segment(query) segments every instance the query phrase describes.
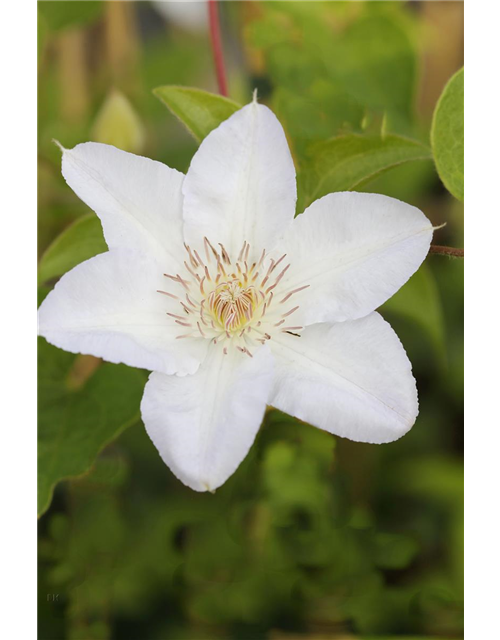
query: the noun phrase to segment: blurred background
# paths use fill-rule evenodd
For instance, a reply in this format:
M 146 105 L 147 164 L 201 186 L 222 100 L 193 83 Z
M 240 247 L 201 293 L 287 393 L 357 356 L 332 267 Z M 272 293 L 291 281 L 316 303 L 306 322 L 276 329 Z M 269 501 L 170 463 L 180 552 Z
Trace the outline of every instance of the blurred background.
M 396 443 L 379 446 L 355 443 L 326 434 L 270 408 L 252 451 L 237 471 L 215 494 L 196 494 L 182 485 L 164 465 L 139 420 L 139 403 L 147 373 L 61 352 L 39 339 L 39 422 L 41 473 L 52 462 L 55 437 L 66 438 L 85 422 L 89 434 L 115 420 L 113 433 L 118 433 L 80 477 L 58 483 L 39 520 L 39 639 L 44 640 L 106 640 L 311 639 L 461 638 L 463 634 L 463 474 L 462 445 L 463 357 L 463 262 L 431 254 L 422 268 L 381 311 L 398 333 L 411 360 L 419 390 L 420 414 L 413 431 Z M 221 26 L 231 99 L 249 103 L 254 88 L 284 124 L 298 170 L 304 167 L 313 143 L 341 134 L 388 131 L 428 143 L 434 105 L 451 75 L 463 65 L 463 4 L 459 2 L 256 2 L 220 2 Z M 64 183 L 55 138 L 67 147 L 88 140 L 104 141 L 186 171 L 198 144 L 151 91 L 161 85 L 190 86 L 217 92 L 205 2 L 42 1 L 38 3 L 39 253 L 43 257 L 63 231 L 90 212 Z M 431 159 L 394 167 L 359 189 L 397 197 L 422 209 L 435 225 L 447 223 L 435 236 L 435 243 L 463 247 L 463 206 L 443 188 Z M 40 276 L 39 298 L 43 299 L 60 274 L 55 268 Z M 299 175 L 299 214 L 307 200 Z

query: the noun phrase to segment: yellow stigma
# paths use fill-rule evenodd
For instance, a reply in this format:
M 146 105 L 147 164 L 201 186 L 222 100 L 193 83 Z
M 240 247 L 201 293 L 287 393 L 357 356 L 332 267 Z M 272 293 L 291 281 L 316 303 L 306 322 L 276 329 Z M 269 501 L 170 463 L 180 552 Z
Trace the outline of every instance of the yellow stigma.
M 252 318 L 256 306 L 255 291 L 253 286 L 245 288 L 239 279 L 235 279 L 230 281 L 219 284 L 214 291 L 211 292 L 208 299 L 210 309 L 224 330 L 229 333 L 242 329 Z

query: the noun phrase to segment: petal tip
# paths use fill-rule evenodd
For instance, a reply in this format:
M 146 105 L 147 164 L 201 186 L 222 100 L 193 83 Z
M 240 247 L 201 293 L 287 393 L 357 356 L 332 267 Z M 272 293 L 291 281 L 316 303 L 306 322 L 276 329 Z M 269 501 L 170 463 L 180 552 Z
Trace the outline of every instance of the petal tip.
M 432 230 L 434 231 L 439 230 L 447 226 L 447 222 L 445 222 L 440 225 L 434 226 L 432 226 Z
M 215 494 L 217 487 L 212 488 L 212 486 L 210 482 L 206 481 L 202 483 L 203 486 L 205 491 L 210 493 L 213 495 Z
M 67 151 L 68 151 L 57 139 L 53 138 L 52 141 L 61 151 L 63 153 Z

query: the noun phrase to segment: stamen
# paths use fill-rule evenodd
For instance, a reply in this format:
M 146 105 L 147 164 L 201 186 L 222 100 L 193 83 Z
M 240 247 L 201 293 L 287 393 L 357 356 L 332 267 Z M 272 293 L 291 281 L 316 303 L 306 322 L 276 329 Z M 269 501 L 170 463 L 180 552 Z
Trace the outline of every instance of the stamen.
M 205 266 L 203 261 L 201 259 L 197 251 L 195 250 L 194 249 L 194 253 L 197 259 L 200 264 L 200 266 Z
M 217 253 L 216 259 L 217 257 L 217 266 L 219 270 L 220 271 L 221 271 L 223 275 L 227 277 L 226 271 L 225 270 L 220 259 L 219 255 Z
M 286 268 L 280 273 L 276 280 L 274 284 L 266 290 L 266 294 L 268 293 L 277 286 L 290 266 L 290 264 L 288 264 Z
M 237 259 L 237 262 L 241 261 L 246 247 L 246 241 L 244 241 L 243 246 Z
M 230 260 L 228 255 L 222 243 L 218 243 L 221 248 L 221 252 L 223 261 L 227 264 L 230 264 Z
M 199 322 L 197 322 L 197 326 L 199 331 L 202 336 L 202 337 L 206 337 L 206 336 L 201 327 Z
M 178 282 L 177 276 L 173 276 L 169 274 L 164 273 L 163 276 L 164 276 L 176 282 Z
M 184 264 L 189 273 L 196 279 L 197 279 L 199 283 L 200 279 L 200 278 L 198 274 L 193 271 L 192 270 L 189 266 L 185 260 L 184 263 Z
M 177 276 L 177 277 L 179 281 L 186 289 L 188 292 L 190 289 L 189 284 L 190 284 L 189 282 L 184 280 L 178 273 Z
M 261 287 L 264 287 L 267 282 L 274 267 L 275 263 L 273 259 L 270 260 L 270 265 L 266 274 L 261 284 Z
M 286 313 L 282 315 L 282 318 L 285 318 L 293 313 L 298 309 L 299 309 L 299 306 L 297 306 L 293 308 Z
M 311 286 L 309 284 L 295 289 L 287 294 L 281 301 L 280 299 L 280 303 L 283 303 L 287 301 L 290 297 L 296 293 L 301 291 Z
M 205 319 L 204 315 L 203 306 L 204 305 L 201 305 L 200 310 L 200 318 L 202 322 L 205 326 L 209 326 Z
M 204 242 L 205 254 L 207 259 L 207 263 L 210 264 L 211 257 L 210 255 L 209 248 L 210 244 L 207 238 L 208 237 L 204 237 Z
M 185 248 L 187 251 L 188 252 L 191 263 L 195 269 L 196 268 L 199 266 L 199 265 L 193 255 L 190 247 L 185 243 L 184 244 Z
M 246 347 L 243 348 L 239 346 L 237 346 L 237 349 L 243 353 L 244 353 L 248 355 L 253 358 L 253 356 L 250 352 Z
M 288 254 L 283 254 L 283 255 L 273 266 L 270 272 L 271 273 L 282 261 L 286 256 Z
M 174 299 L 178 300 L 180 299 L 176 296 L 168 292 L 160 290 L 157 290 L 158 293 L 165 295 Z

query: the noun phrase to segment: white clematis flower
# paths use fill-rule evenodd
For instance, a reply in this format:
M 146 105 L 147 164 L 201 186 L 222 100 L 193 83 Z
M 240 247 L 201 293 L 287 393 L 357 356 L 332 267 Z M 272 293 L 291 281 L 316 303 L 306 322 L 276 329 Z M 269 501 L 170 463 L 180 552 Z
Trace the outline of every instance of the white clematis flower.
M 62 171 L 69 186 L 100 216 L 109 251 L 84 262 L 62 277 L 39 309 L 40 334 L 60 348 L 152 370 L 141 405 L 143 421 L 163 460 L 183 483 L 198 491 L 215 490 L 234 472 L 251 447 L 268 404 L 324 430 L 358 441 L 384 443 L 398 439 L 414 425 L 418 410 L 416 386 L 405 351 L 391 327 L 374 310 L 398 290 L 418 268 L 429 250 L 433 225 L 418 209 L 383 195 L 350 192 L 330 194 L 318 200 L 294 220 L 296 197 L 295 170 L 283 130 L 272 111 L 254 101 L 231 116 L 204 139 L 185 176 L 163 164 L 98 143 L 85 143 L 63 152 Z

